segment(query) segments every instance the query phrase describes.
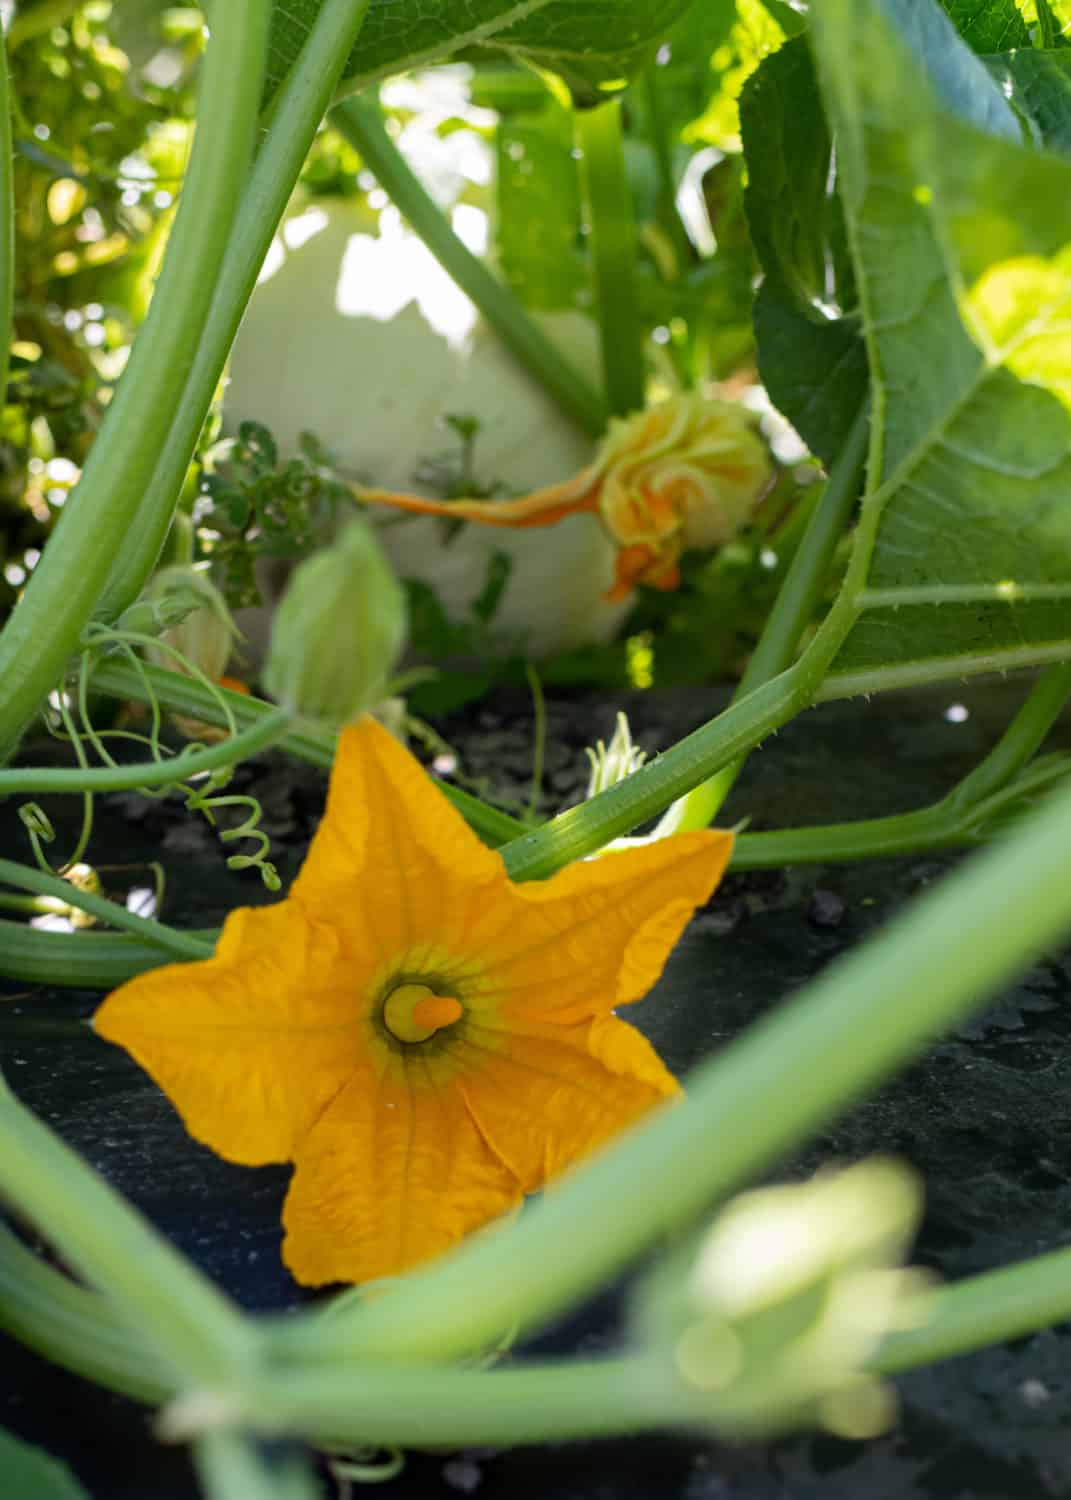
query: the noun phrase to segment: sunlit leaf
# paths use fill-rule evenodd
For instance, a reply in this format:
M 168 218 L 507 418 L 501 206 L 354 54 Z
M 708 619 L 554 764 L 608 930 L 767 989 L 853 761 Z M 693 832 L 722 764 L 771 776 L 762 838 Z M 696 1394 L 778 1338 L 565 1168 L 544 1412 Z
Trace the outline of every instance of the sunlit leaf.
M 477 46 L 522 59 L 563 76 L 578 95 L 598 99 L 600 90 L 621 83 L 645 62 L 694 0 L 419 0 L 373 0 L 361 34 L 342 74 L 347 93 L 393 74 L 441 60 L 461 50 Z M 293 64 L 324 0 L 275 0 L 268 72 L 269 93 L 277 87 Z
M 879 522 L 859 621 L 835 663 L 830 692 L 1058 659 L 1071 654 L 1071 428 L 1065 404 L 1069 367 L 1066 351 L 1068 245 L 1071 240 L 1071 163 L 1022 147 L 1017 121 L 999 89 L 932 0 L 827 0 L 814 15 L 819 72 L 838 139 L 842 190 L 860 289 L 874 398 L 868 514 Z
M 1027 48 L 1031 46 L 1030 30 L 1015 0 L 943 0 L 944 8 L 962 37 L 973 50 L 979 53 L 996 53 L 1019 47 Z
M 1071 154 L 1071 48 L 1055 50 L 1024 49 L 985 59 L 987 66 L 1017 113 L 1027 136 L 1046 149 Z

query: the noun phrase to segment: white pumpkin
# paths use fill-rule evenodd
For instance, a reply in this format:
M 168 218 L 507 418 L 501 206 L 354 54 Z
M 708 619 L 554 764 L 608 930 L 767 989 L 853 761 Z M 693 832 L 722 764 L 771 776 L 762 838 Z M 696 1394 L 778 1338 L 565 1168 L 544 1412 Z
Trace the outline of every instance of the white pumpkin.
M 312 431 L 346 473 L 380 487 L 413 491 L 418 461 L 449 451 L 452 439 L 442 422 L 450 414 L 479 418 L 476 458 L 480 482 L 500 482 L 518 493 L 564 479 L 591 461 L 594 447 L 479 320 L 473 306 L 390 208 L 380 216 L 378 235 L 371 235 L 369 214 L 356 202 L 329 198 L 290 214 L 272 248 L 232 355 L 224 415 L 228 431 L 247 418 L 269 427 L 284 452 L 295 450 L 301 431 Z M 614 549 L 594 517 L 576 516 L 545 530 L 514 532 L 469 525 L 445 547 L 439 521 L 391 516 L 379 521 L 382 539 L 400 574 L 431 582 L 449 616 L 463 621 L 483 586 L 490 554 L 504 552 L 513 565 L 493 626 L 502 636 L 521 640 L 533 658 L 611 638 L 629 608 L 629 600 L 609 603 L 604 596 L 613 581 Z M 597 367 L 597 334 L 591 321 L 578 312 L 541 316 L 542 328 L 594 379 Z M 455 209 L 455 224 L 471 242 L 484 217 L 475 209 Z

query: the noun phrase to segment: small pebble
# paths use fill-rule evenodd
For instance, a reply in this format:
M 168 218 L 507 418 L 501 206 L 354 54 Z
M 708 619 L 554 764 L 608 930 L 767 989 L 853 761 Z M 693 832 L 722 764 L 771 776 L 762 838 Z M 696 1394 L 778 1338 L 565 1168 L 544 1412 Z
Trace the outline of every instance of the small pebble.
M 479 1464 L 468 1458 L 458 1458 L 449 1461 L 443 1465 L 442 1476 L 447 1485 L 465 1494 L 473 1494 L 483 1482 L 483 1473 Z
M 807 916 L 812 926 L 821 929 L 835 929 L 839 927 L 845 914 L 845 901 L 835 892 L 825 888 L 815 888 L 808 907 Z

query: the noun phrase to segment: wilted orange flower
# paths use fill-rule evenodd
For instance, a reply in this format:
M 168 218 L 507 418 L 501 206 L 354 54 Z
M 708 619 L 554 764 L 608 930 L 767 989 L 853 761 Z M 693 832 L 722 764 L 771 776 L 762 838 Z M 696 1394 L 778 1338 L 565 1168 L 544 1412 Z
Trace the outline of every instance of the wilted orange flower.
M 615 582 L 607 597 L 622 598 L 639 582 L 666 591 L 679 583 L 679 560 L 683 549 L 713 547 L 730 541 L 743 526 L 771 477 L 769 458 L 749 414 L 738 404 L 706 398 L 691 391 L 627 417 L 612 420 L 594 462 L 571 479 L 516 500 L 435 500 L 353 485 L 353 493 L 360 501 L 387 504 L 401 509 L 517 528 L 547 526 L 575 512 L 596 513 L 618 548 Z
M 479 841 L 409 752 L 367 716 L 342 734 L 323 821 L 288 898 L 273 907 L 237 910 L 228 917 L 213 958 L 143 973 L 108 997 L 94 1019 L 99 1034 L 125 1047 L 171 1097 L 191 1134 L 234 1162 L 250 1165 L 292 1161 L 296 1168 L 283 1211 L 285 1262 L 301 1282 L 361 1281 L 392 1274 L 434 1255 L 495 1217 L 678 1089 L 646 1039 L 612 1012 L 648 991 L 694 908 L 707 899 L 726 865 L 733 840 L 728 832 L 696 831 L 573 866 L 544 882 L 514 885 L 500 858 Z

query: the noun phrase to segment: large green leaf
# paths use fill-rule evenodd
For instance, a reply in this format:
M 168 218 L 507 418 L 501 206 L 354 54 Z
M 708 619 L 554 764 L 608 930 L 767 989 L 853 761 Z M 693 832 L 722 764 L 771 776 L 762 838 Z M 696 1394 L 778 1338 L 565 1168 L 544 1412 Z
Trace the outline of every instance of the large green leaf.
M 0 1492 L 6 1500 L 89 1500 L 86 1492 L 77 1482 L 66 1467 L 40 1450 L 18 1439 L 4 1429 L 0 1429 Z
M 1015 48 L 1029 48 L 1031 44 L 1030 30 L 1014 0 L 943 0 L 944 7 L 960 34 L 972 49 L 979 53 L 996 53 Z
M 823 91 L 838 136 L 841 187 L 856 266 L 872 380 L 874 427 L 861 548 L 877 526 L 859 621 L 835 662 L 829 692 L 1053 660 L 1071 654 L 1071 427 L 1066 403 L 1071 386 L 1071 345 L 1064 333 L 1071 309 L 1071 163 L 1023 147 L 1014 115 L 1001 92 L 932 0 L 824 0 L 814 10 L 815 42 Z
M 436 61 L 473 46 L 495 49 L 562 75 L 581 98 L 598 98 L 600 89 L 618 84 L 643 64 L 694 0 L 373 0 L 359 40 L 344 69 L 343 82 L 348 92 L 390 75 Z M 268 70 L 268 90 L 273 92 L 292 65 L 324 0 L 275 0 Z
M 1028 138 L 1047 149 L 1071 154 L 1071 48 L 1042 50 L 1026 49 L 986 58 L 986 65 L 1017 113 Z
M 791 41 L 765 60 L 745 85 L 740 102 L 741 133 L 749 172 L 746 206 L 753 244 L 766 278 L 753 310 L 760 374 L 773 401 L 827 465 L 834 460 L 858 411 L 866 385 L 866 361 L 855 305 L 854 282 L 846 251 L 839 197 L 832 191 L 830 138 L 810 52 L 803 37 Z

